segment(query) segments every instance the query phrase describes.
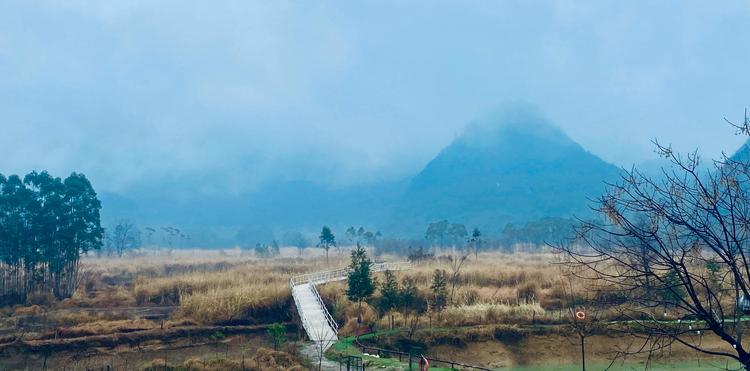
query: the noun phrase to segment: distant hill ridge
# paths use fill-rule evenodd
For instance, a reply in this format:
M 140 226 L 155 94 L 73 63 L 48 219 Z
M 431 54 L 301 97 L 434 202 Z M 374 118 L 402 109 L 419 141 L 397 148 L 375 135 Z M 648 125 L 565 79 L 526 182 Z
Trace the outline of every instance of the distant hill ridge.
M 103 195 L 104 215 L 110 221 L 125 217 L 140 225 L 169 225 L 194 226 L 194 243 L 206 244 L 220 237 L 221 244 L 252 243 L 253 234 L 266 236 L 292 230 L 314 233 L 325 223 L 338 230 L 350 225 L 362 225 L 385 234 L 409 237 L 422 237 L 429 222 L 445 219 L 471 227 L 480 227 L 485 234 L 497 234 L 508 223 L 521 223 L 547 217 L 568 217 L 574 214 L 580 215 L 588 213 L 589 199 L 600 195 L 606 180 L 614 180 L 620 170 L 587 151 L 569 137 L 558 127 L 530 111 L 516 111 L 490 115 L 472 123 L 418 173 L 409 179 L 375 184 L 334 188 L 303 181 L 271 184 L 253 193 L 234 196 L 197 194 L 193 197 L 172 199 L 167 187 L 154 186 L 146 192 Z M 231 238 L 238 229 L 244 229 L 243 238 Z
M 730 158 L 739 161 L 750 162 L 750 139 L 749 139 L 741 146 L 737 150 Z

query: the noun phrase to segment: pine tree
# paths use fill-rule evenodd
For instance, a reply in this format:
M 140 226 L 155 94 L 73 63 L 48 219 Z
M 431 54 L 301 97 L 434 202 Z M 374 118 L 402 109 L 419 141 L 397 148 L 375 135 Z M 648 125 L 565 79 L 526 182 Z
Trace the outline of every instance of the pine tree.
M 479 259 L 478 258 L 478 253 L 482 246 L 481 246 L 483 241 L 481 237 L 482 236 L 481 232 L 478 228 L 474 228 L 472 232 L 471 236 L 468 242 L 470 246 L 473 250 L 475 256 L 475 260 Z
M 399 288 L 395 275 L 391 271 L 387 270 L 384 273 L 384 281 L 380 288 L 380 292 L 381 296 L 378 302 L 378 306 L 381 312 L 389 314 L 389 318 L 390 328 L 393 328 L 393 316 L 392 311 L 397 309 L 400 303 Z
M 326 253 L 326 264 L 328 264 L 329 251 L 331 247 L 335 247 L 336 245 L 335 237 L 331 230 L 328 226 L 323 226 L 319 238 L 319 242 L 318 246 L 324 249 Z
M 433 274 L 430 288 L 432 292 L 432 300 L 431 305 L 433 309 L 437 311 L 439 315 L 445 307 L 447 303 L 448 292 L 447 288 L 448 284 L 448 275 L 446 271 L 441 269 L 436 269 Z
M 351 262 L 349 266 L 347 296 L 349 300 L 358 302 L 358 307 L 361 307 L 361 302 L 370 298 L 374 294 L 375 283 L 371 275 L 371 267 L 372 263 L 367 255 L 365 248 L 361 245 L 357 243 L 357 247 L 351 252 Z
M 399 292 L 399 303 L 403 309 L 404 312 L 421 312 L 424 308 L 424 303 L 420 299 L 417 286 L 413 278 L 409 277 L 406 277 L 402 280 L 401 289 Z

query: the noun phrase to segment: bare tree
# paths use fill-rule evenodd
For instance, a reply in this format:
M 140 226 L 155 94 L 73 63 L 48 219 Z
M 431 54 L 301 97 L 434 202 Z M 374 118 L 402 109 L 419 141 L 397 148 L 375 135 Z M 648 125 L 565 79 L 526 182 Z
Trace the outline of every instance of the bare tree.
M 107 231 L 107 241 L 110 246 L 118 256 L 122 256 L 125 251 L 131 249 L 138 247 L 140 244 L 140 233 L 134 224 L 126 220 L 121 220 L 111 228 L 111 230 Z
M 328 326 L 317 326 L 313 328 L 312 340 L 312 348 L 315 362 L 317 363 L 317 370 L 322 370 L 323 361 L 325 357 L 325 352 L 337 341 L 336 334 Z
M 451 255 L 449 255 L 444 259 L 447 261 L 451 275 L 450 276 L 451 289 L 450 298 L 451 303 L 455 304 L 454 301 L 454 297 L 455 289 L 460 279 L 461 270 L 464 264 L 467 260 L 468 256 L 463 253 L 455 253 Z
M 747 261 L 750 250 L 750 163 L 748 157 L 723 158 L 702 169 L 696 152 L 683 156 L 674 153 L 671 147 L 654 142 L 659 153 L 672 163 L 658 178 L 651 178 L 634 169 L 624 172 L 619 183 L 608 185 L 608 190 L 597 200 L 594 208 L 600 218 L 582 222 L 577 230 L 576 242 L 558 246 L 574 274 L 586 281 L 590 289 L 600 293 L 620 315 L 630 320 L 633 335 L 643 340 L 639 351 L 652 352 L 678 343 L 703 353 L 735 359 L 750 371 L 750 353 L 742 339 L 741 314 L 750 309 L 750 268 Z M 708 348 L 701 341 L 701 333 L 711 332 L 730 346 L 725 349 Z M 744 123 L 736 126 L 743 134 L 750 134 L 750 126 L 746 115 Z

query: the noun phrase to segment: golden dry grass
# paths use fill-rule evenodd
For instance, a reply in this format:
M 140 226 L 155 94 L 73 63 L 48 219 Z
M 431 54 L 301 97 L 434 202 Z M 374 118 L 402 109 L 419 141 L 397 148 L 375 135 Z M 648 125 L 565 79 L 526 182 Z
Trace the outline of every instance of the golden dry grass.
M 171 320 L 203 324 L 226 323 L 245 320 L 255 323 L 264 320 L 259 313 L 288 313 L 293 311 L 289 281 L 292 275 L 346 266 L 348 262 L 346 251 L 340 255 L 331 250 L 331 261 L 327 266 L 320 250 L 312 249 L 301 258 L 297 257 L 296 250 L 284 249 L 283 257 L 274 259 L 257 259 L 235 250 L 222 252 L 190 250 L 168 255 L 127 258 L 89 258 L 84 261 L 85 281 L 73 297 L 55 305 L 59 308 L 149 306 L 178 306 Z M 472 257 L 464 264 L 448 307 L 439 317 L 434 313 L 429 313 L 430 319 L 446 326 L 491 323 L 498 321 L 522 322 L 553 316 L 546 311 L 556 312 L 566 304 L 570 293 L 570 287 L 579 288 L 581 283 L 568 281 L 562 274 L 554 255 L 541 253 L 482 253 L 477 260 Z M 319 290 L 337 318 L 345 325 L 359 314 L 345 296 L 346 282 L 335 282 L 319 286 Z M 450 273 L 449 263 L 442 258 L 431 261 L 414 264 L 412 269 L 395 273 L 400 282 L 406 275 L 414 279 L 423 298 L 431 296 L 429 288 L 434 269 L 447 269 Z M 383 325 L 382 314 L 371 309 L 366 322 Z M 398 261 L 402 257 L 378 257 L 379 260 Z M 382 281 L 382 273 L 375 276 Z
M 132 320 L 103 320 L 85 323 L 69 327 L 60 328 L 56 333 L 63 338 L 70 338 L 97 335 L 110 334 L 138 331 L 156 328 L 158 325 L 151 321 L 140 319 Z

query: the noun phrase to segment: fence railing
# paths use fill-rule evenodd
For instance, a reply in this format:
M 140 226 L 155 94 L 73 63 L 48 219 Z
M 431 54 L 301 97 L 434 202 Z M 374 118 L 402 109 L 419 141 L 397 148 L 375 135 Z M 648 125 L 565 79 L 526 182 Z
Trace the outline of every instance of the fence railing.
M 452 369 L 455 369 L 457 365 L 463 369 L 470 369 L 486 371 L 492 371 L 492 369 L 479 366 L 465 364 L 458 362 L 447 360 L 438 359 L 420 354 L 411 354 L 404 352 L 394 350 L 390 350 L 363 344 L 359 341 L 359 337 L 356 337 L 354 343 L 358 348 L 362 349 L 362 353 L 376 354 L 379 357 L 386 356 L 398 358 L 400 363 L 405 359 L 411 362 L 412 358 L 418 362 L 419 357 L 423 356 L 430 362 L 430 366 L 435 366 L 438 364 L 442 364 Z

